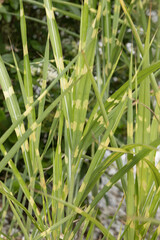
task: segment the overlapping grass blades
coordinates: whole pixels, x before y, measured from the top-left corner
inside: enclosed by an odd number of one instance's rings
[[[94,232],[94,226],[98,227],[103,234],[104,239],[117,239],[109,232],[111,224],[107,230],[96,218],[97,214],[96,205],[114,185],[120,180],[126,201],[126,219],[124,230],[118,234],[120,239],[138,239],[147,236],[147,232],[152,225],[159,203],[159,166],[155,166],[155,154],[160,143],[159,134],[159,121],[160,92],[156,79],[155,72],[160,69],[159,52],[159,45],[157,44],[156,60],[152,62],[150,51],[152,45],[151,36],[151,19],[147,20],[142,7],[142,0],[138,1],[137,8],[141,15],[140,23],[147,30],[144,45],[136,28],[131,14],[135,7],[134,0],[127,8],[123,0],[107,1],[84,0],[82,5],[67,2],[46,0],[42,3],[30,0],[20,0],[20,18],[23,52],[24,72],[22,77],[13,51],[13,56],[26,110],[22,113],[6,68],[1,57],[0,60],[0,82],[10,116],[13,124],[0,139],[0,149],[4,156],[0,163],[0,173],[4,170],[11,171],[12,178],[17,180],[19,184],[19,196],[17,200],[11,184],[0,182],[0,191],[7,203],[7,207],[10,206],[15,216],[16,221],[26,239],[74,239],[78,230],[82,240],[86,233],[88,239],[92,239]],[[30,4],[35,4],[39,7],[45,9],[47,21],[48,35],[45,48],[44,56],[42,89],[39,98],[34,98],[27,42],[27,26],[24,13],[23,2]],[[67,66],[64,62],[63,47],[55,14],[56,10],[80,22],[79,49],[77,55]],[[101,191],[97,191],[89,205],[86,200],[89,194],[99,182],[106,170],[115,160],[117,164],[117,173],[111,177]],[[114,77],[124,65],[129,72],[127,81],[111,95],[110,91],[110,85]],[[55,109],[54,116],[46,144],[42,150],[40,146],[43,120]],[[52,50],[58,75],[47,87],[47,80],[49,60],[49,53]],[[128,26],[129,26],[135,40],[129,56],[122,43]],[[127,112],[127,122],[126,131],[127,141],[122,145],[117,136],[118,127],[122,119],[126,119]],[[46,107],[46,96],[59,81],[60,94]],[[48,148],[51,152],[50,162],[52,166],[52,172],[47,180],[43,165]],[[17,141],[7,152],[4,146],[7,139],[14,130],[17,135]],[[19,171],[17,167],[17,160],[21,149],[26,169],[24,173]],[[81,171],[86,152],[90,162],[82,180]],[[121,160],[122,154],[127,154],[127,162],[124,166]],[[157,107],[151,104],[151,87]],[[98,48],[100,39],[103,44],[101,55]],[[106,149],[112,152],[110,156],[104,159]],[[159,227],[151,237],[157,239]],[[38,208],[37,196],[41,199],[40,211]],[[133,53],[137,46],[138,61],[135,65],[137,56]],[[91,92],[95,103],[90,105],[91,98]],[[54,8],[54,2],[59,3],[59,8]],[[66,7],[70,10],[59,9],[61,5]],[[28,233],[33,222],[32,233]],[[136,179],[133,170],[136,165]],[[135,111],[135,101],[139,111]],[[159,42],[159,29],[156,37]],[[28,215],[26,220],[24,214]],[[7,214],[3,212],[3,217]],[[95,78],[96,74],[99,79]]]

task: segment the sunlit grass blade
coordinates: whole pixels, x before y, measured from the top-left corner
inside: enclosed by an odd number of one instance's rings
[[[41,130],[41,125],[39,125],[36,130],[35,132],[36,136],[35,148],[35,152],[38,165],[38,167],[37,171],[39,168],[41,186],[45,194],[46,193],[47,193],[45,180],[43,172],[43,168],[41,162],[40,154],[39,150],[39,146]],[[48,36],[47,40],[45,52],[43,68],[43,78],[42,85],[41,94],[43,94],[46,88],[47,82],[47,77],[49,61],[49,38]],[[48,199],[46,198],[44,199],[43,197],[43,205],[47,210],[45,211],[47,214],[49,221],[50,226],[52,224],[50,215],[49,210],[48,203]],[[39,101],[38,116],[39,117],[43,114],[45,102],[45,97]],[[32,194],[34,194],[34,190],[32,188]],[[36,170],[35,172],[35,178],[36,176]],[[45,218],[46,222],[48,221]],[[34,180],[35,182],[35,179]]]
[[[160,14],[158,14],[158,22],[157,26],[158,25],[157,27],[158,29],[156,43],[157,44],[156,51],[156,60],[158,61],[160,57],[160,44],[159,46],[160,38]],[[160,1],[158,4],[158,13],[160,12]]]
[[[59,118],[60,111],[59,108],[58,108],[54,116],[54,118],[51,126],[50,129],[47,141],[44,149],[42,154],[41,155],[41,160],[42,160],[48,149],[51,143],[52,142],[56,132]]]
[[[64,118],[63,113],[61,110],[59,122],[58,136],[56,150],[54,155],[53,156],[53,181],[52,196],[59,197],[57,198],[62,199],[62,195],[63,191],[62,190],[64,186],[63,185],[63,180],[62,163],[61,144],[62,138],[62,134]],[[54,223],[59,222],[63,215],[63,208],[64,206],[59,203],[58,203],[53,200],[52,203],[52,212],[53,210],[52,216],[54,217],[53,222]],[[60,228],[59,228],[54,235],[54,238],[59,238],[60,234]]]
[[[119,20],[120,8],[120,1],[118,0],[115,1],[114,9],[113,24],[112,33],[112,37],[111,52],[112,52],[115,46],[116,41],[116,37],[118,29]]]
[[[127,218],[129,218],[128,224],[129,224],[128,234],[128,238],[133,240],[134,238],[134,223],[132,222],[130,223],[131,220],[129,219],[132,218],[135,214],[135,201],[134,197],[135,191],[134,184],[135,186],[133,169],[132,169],[128,171],[127,176],[127,195],[126,199],[127,203]],[[133,115],[132,96],[132,81],[133,63],[133,45],[132,47],[130,61],[129,78],[128,97],[128,103],[127,122],[127,143],[129,144],[133,144]]]
[[[21,33],[23,48],[23,54],[24,60],[23,58],[24,76],[24,85],[26,93],[27,99],[27,103],[25,106],[25,107],[27,111],[31,104],[32,105],[34,101],[33,96],[32,78],[30,64],[28,51],[27,36],[27,30],[25,17],[24,12],[23,4],[22,0],[20,0],[20,21]],[[29,151],[33,169],[36,169],[35,146],[35,144],[34,146],[36,140],[35,136],[35,132],[34,132],[30,135],[29,140]],[[35,120],[35,110],[36,109],[32,108],[30,113],[28,116],[28,126],[30,127]],[[31,182],[32,188],[34,188],[34,180],[32,177]],[[30,221],[28,217],[27,227],[30,228]],[[29,211],[32,212],[31,207],[29,204]]]
[[[52,4],[50,0],[44,0],[44,4],[46,12],[48,28],[50,39],[57,68],[59,73],[61,73],[64,69],[64,64],[63,59],[62,48],[59,33],[56,21],[53,10],[52,9]],[[64,99],[62,102],[63,110],[65,118],[69,125],[70,127],[71,125],[71,116],[70,118],[71,107],[68,94],[65,97],[64,95]],[[65,75],[60,79],[61,90],[64,91],[66,90],[69,85],[68,81]],[[72,145],[72,140],[71,129],[69,126],[68,131],[68,141],[70,145],[70,148]]]
[[[33,94],[32,79],[30,66],[28,50],[27,41],[27,35],[26,24],[24,12],[22,0],[20,0],[20,15],[21,33],[23,46],[24,64],[24,84],[26,92],[28,104],[30,106],[33,102]],[[32,124],[35,119],[35,113],[34,109],[32,109],[31,114],[28,118],[29,122],[29,127]]]
[[[104,38],[103,36],[104,53],[105,51],[104,58],[104,70],[103,76],[105,80],[108,77],[109,71],[111,67],[111,48],[112,40],[111,42],[112,37],[111,32],[111,1],[107,1],[106,4],[103,16],[103,32]],[[106,95],[108,98],[109,87],[109,83],[107,88]]]
[[[72,7],[79,8],[81,9],[82,6],[80,4],[72,2],[69,2],[61,0],[62,1],[56,0],[52,0],[52,2],[54,2],[64,5]]]
[[[49,61],[49,38],[48,36],[47,40],[45,52],[43,68],[43,77],[41,93],[40,96],[45,91],[47,84],[47,77]],[[45,95],[39,102],[38,113],[38,117],[42,115],[44,110],[45,102]],[[39,126],[36,130],[36,143],[35,143],[37,150],[39,147],[40,138],[41,130],[41,126]]]
[[[150,80],[151,79],[147,78],[140,84],[139,97],[139,103],[143,103],[138,105],[138,111],[136,127],[136,140],[135,138],[136,143],[141,143],[148,144],[150,141],[150,116],[151,118],[150,112],[147,108],[142,105],[143,104],[148,107],[149,109],[150,107]],[[148,168],[144,162],[145,161],[143,161],[139,163],[137,167],[137,171],[139,191],[138,196],[139,194],[139,201],[138,199],[139,205],[139,212],[140,210],[140,206],[143,205],[144,200],[147,196],[145,195],[148,182]],[[144,50],[146,54],[144,59],[143,68],[146,68],[149,64],[149,51],[150,31],[150,20],[149,20],[147,33],[145,45]],[[142,183],[145,181],[146,185]]]
[[[88,134],[88,130],[91,125],[91,122],[93,125],[93,122],[97,117],[98,119],[98,115],[96,115],[97,110],[99,105],[98,102],[97,102],[93,109],[91,114],[88,120],[83,133],[83,139],[85,135]],[[109,76],[107,79],[107,80],[102,90],[101,97],[102,99],[103,97],[109,82],[112,77],[113,74],[116,68],[119,61],[120,55],[119,56],[117,59],[116,63],[115,63]]]
[[[12,47],[12,53],[15,65],[15,66],[17,73],[18,78],[21,90],[23,96],[23,100],[26,107],[27,105],[27,97],[24,86],[20,70],[18,66],[18,65],[14,52]]]
[[[16,121],[17,121],[21,114],[19,106],[14,90],[12,86],[11,81],[5,67],[1,58],[0,56],[0,81],[5,98],[10,115],[13,123]],[[24,144],[22,146],[22,151],[24,158],[25,163],[28,171],[29,175],[32,176],[32,166],[29,155],[28,151],[29,151],[28,141],[26,140]],[[20,123],[15,129],[17,137],[19,138],[24,134],[25,130],[24,124],[22,123]]]
[[[9,203],[14,215],[17,220],[18,224],[20,227],[24,235],[26,240],[29,240],[29,236],[28,235],[26,229],[21,220],[17,212],[18,208],[16,206],[16,210],[14,207],[11,201],[8,199]]]

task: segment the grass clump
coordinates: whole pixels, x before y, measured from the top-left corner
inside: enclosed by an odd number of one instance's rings
[[[102,0],[98,1],[86,0],[81,4],[64,1],[46,0],[42,1],[20,0],[19,5],[20,24],[23,52],[23,64],[19,63],[12,48],[13,65],[9,64],[0,56],[0,83],[4,97],[4,102],[12,123],[0,139],[0,147],[3,157],[0,163],[0,171],[3,172],[4,180],[0,182],[0,191],[2,195],[2,205],[0,229],[1,235],[7,239],[15,238],[11,233],[12,228],[18,228],[26,239],[75,239],[78,233],[78,239],[93,239],[95,226],[98,227],[104,239],[118,239],[110,230],[111,225],[106,229],[98,219],[97,204],[116,183],[120,180],[126,203],[126,219],[119,234],[119,239],[158,239],[160,223],[155,217],[159,204],[159,185],[160,181],[159,164],[155,165],[155,157],[160,141],[159,135],[160,93],[158,82],[160,64],[159,57],[159,15],[157,24],[152,22],[151,16],[153,9],[160,6],[157,1],[151,6],[149,18],[144,12],[150,8],[147,1],[133,1],[127,4],[123,0],[107,1]],[[45,48],[38,48],[43,53],[37,62],[30,59],[27,35],[27,19],[47,26],[47,34]],[[77,51],[72,51],[73,59],[64,59],[62,35],[59,31],[65,32],[57,23],[56,12],[77,21],[80,28],[79,33],[64,29],[67,33],[75,37],[79,43]],[[26,3],[44,10],[46,15],[46,22],[25,16],[24,6]],[[40,62],[42,67],[40,90],[38,97],[34,91],[34,83],[39,84],[33,76],[31,66]],[[117,165],[117,172],[110,178],[105,186],[99,191],[99,182],[102,176],[114,161]],[[18,100],[13,83],[8,73],[9,68],[13,68],[19,82],[18,89],[21,93],[22,105]],[[10,227],[7,234],[4,233],[4,223],[9,206],[13,213]],[[48,70],[51,64],[56,73],[49,83],[48,81]],[[9,145],[7,143],[10,136],[14,131],[16,140]],[[103,158],[107,149],[112,153],[109,157]],[[93,198],[89,204],[87,199],[91,191]],[[122,157],[125,153],[127,161],[124,165]],[[131,49],[127,50],[127,43],[131,43]],[[112,224],[119,211],[119,207],[113,219]],[[157,29],[153,33],[151,25]],[[135,173],[132,169],[136,166]],[[2,3],[0,9],[4,9]]]

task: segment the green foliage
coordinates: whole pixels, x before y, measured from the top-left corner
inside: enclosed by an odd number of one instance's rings
[[[152,8],[149,17],[144,13],[150,9],[147,1],[106,1],[86,0],[82,3],[78,1],[46,0],[42,1],[24,0],[17,1],[11,0],[1,2],[0,8],[2,29],[0,39],[4,47],[0,49],[0,83],[4,98],[0,97],[1,106],[0,111],[0,148],[1,152],[0,171],[4,179],[0,183],[0,192],[2,196],[2,207],[0,227],[0,233],[4,236],[15,238],[10,234],[12,226],[20,229],[20,236],[26,239],[75,239],[77,233],[80,239],[93,239],[95,225],[103,235],[103,239],[117,239],[110,230],[122,203],[120,203],[108,228],[104,227],[98,219],[98,203],[117,182],[121,181],[120,189],[123,191],[126,202],[126,219],[118,239],[141,239],[145,238],[158,239],[160,224],[155,218],[159,203],[160,195],[159,164],[155,165],[155,156],[160,144],[160,108],[160,93],[158,80],[160,64],[159,54],[160,50],[159,44],[160,30],[157,26],[160,22],[159,15],[157,23],[152,22]],[[99,192],[99,183],[102,176],[114,161],[117,165],[117,173],[111,177],[106,185]],[[4,224],[9,206],[13,213],[10,228],[6,236],[4,232]],[[1,38],[6,29],[2,26],[7,26],[11,42],[7,44],[6,36]],[[12,25],[16,33],[20,28],[21,34],[13,40]],[[125,153],[127,157],[127,163],[122,163],[122,157]],[[157,5],[153,3],[153,11],[156,6],[160,9],[160,5],[157,0]],[[106,150],[111,152],[110,156],[104,157]],[[88,199],[90,192],[93,197],[89,203]],[[135,173],[132,169],[136,166]]]

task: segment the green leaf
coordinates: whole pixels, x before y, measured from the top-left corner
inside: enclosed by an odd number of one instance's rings
[[[36,40],[30,40],[30,43],[33,49],[36,49],[34,50],[38,51],[43,54],[44,50],[44,46],[38,41]]]
[[[19,6],[19,1],[15,0],[9,0],[11,7],[15,10],[17,10]]]
[[[154,178],[156,185],[157,189],[160,185],[160,174],[158,170],[152,162],[145,158],[144,159],[145,163],[146,162],[150,169]]]

